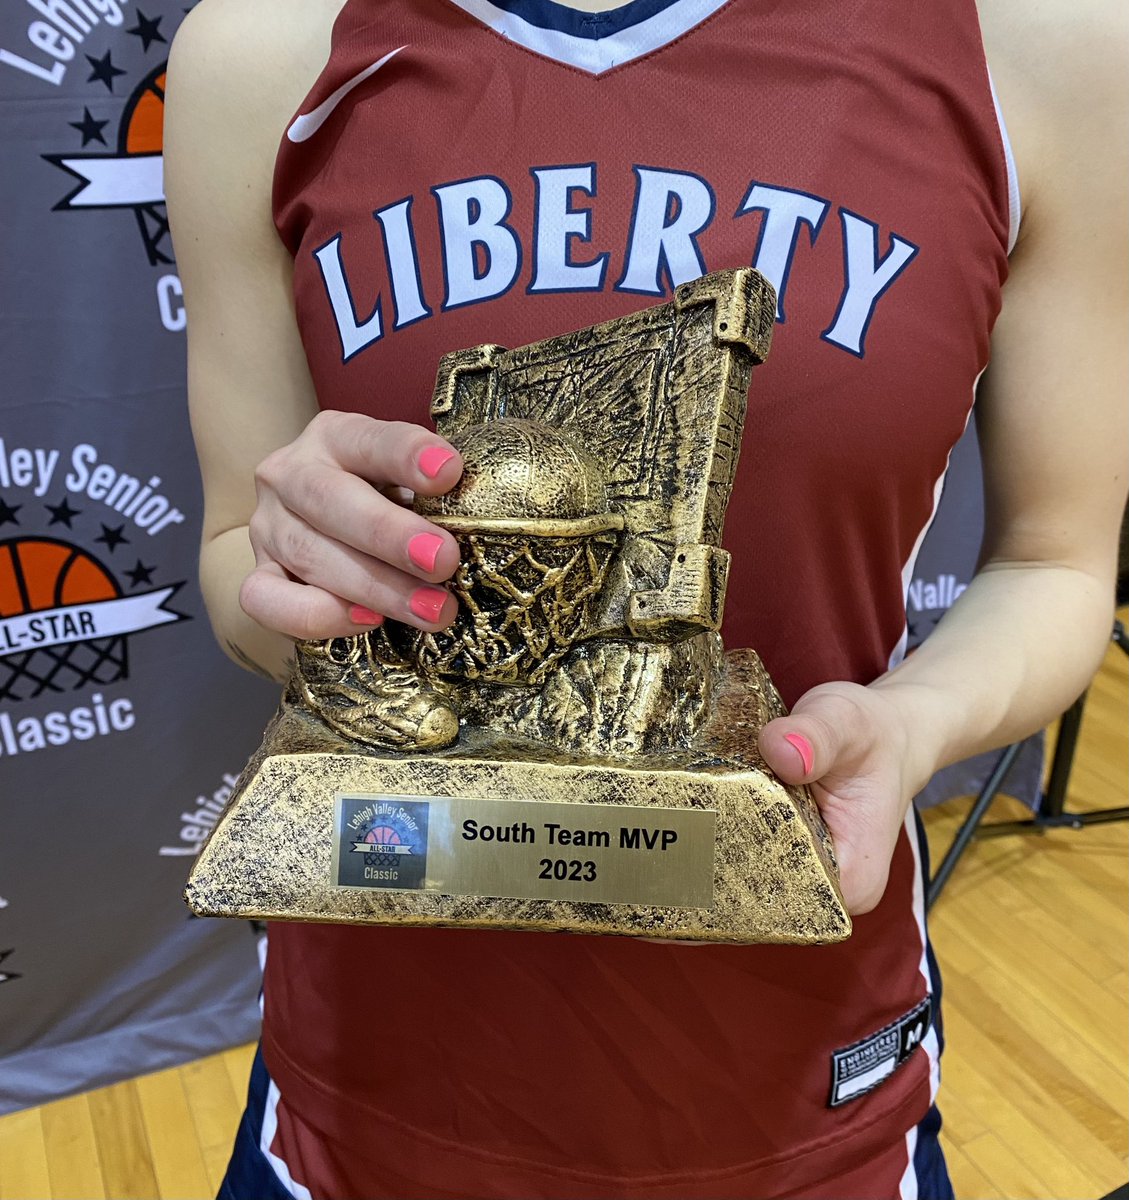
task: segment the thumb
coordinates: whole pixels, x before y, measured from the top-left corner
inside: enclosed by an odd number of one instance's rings
[[[844,766],[842,759],[850,743],[857,750],[857,706],[840,693],[836,685],[824,685],[808,692],[798,701],[788,716],[775,719],[764,726],[759,737],[759,749],[766,763],[783,782],[790,784],[809,784]]]

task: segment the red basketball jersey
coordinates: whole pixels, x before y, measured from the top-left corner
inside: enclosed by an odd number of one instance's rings
[[[733,555],[723,632],[727,647],[755,646],[789,703],[820,681],[871,681],[902,653],[905,585],[987,356],[1009,249],[1009,173],[972,1],[635,0],[606,14],[581,14],[546,0],[348,0],[335,26],[329,62],[282,140],[275,182],[275,223],[294,257],[297,316],[321,406],[425,423],[439,356],[486,341],[513,347],[664,301],[678,283],[716,269],[755,265],[778,286],[778,321],[770,360],[755,371],[725,543]],[[678,947],[624,939],[532,934],[274,925],[265,986],[264,1055],[282,1097],[273,1142],[295,1181],[318,1196],[896,1196],[916,1126],[936,1084],[937,1032],[902,1034],[930,990],[916,843],[902,836],[883,901],[840,947]]]

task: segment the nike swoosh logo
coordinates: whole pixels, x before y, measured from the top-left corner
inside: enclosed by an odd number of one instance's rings
[[[291,142],[296,144],[304,142],[313,136],[329,118],[340,103],[353,89],[372,76],[406,46],[400,46],[363,70],[343,84],[324,101],[308,114],[299,114],[287,131],[287,137]]]

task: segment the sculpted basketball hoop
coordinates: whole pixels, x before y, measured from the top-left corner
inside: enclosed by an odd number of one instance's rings
[[[196,914],[356,923],[488,927],[723,942],[831,942],[850,935],[830,839],[809,792],[777,780],[757,753],[757,734],[785,706],[753,650],[724,651],[719,637],[729,558],[720,545],[753,368],[768,352],[775,312],[774,289],[753,270],[713,274],[678,288],[673,301],[605,324],[514,350],[488,345],[443,358],[431,407],[438,429],[463,454],[463,480],[444,497],[417,499],[417,510],[456,536],[463,554],[452,583],[460,613],[450,629],[435,635],[389,622],[362,637],[301,644],[284,702],[191,875],[186,896]]]

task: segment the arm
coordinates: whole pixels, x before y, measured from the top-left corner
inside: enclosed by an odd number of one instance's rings
[[[770,764],[788,781],[811,783],[840,853],[845,898],[853,912],[867,912],[881,897],[897,833],[913,795],[944,765],[1031,734],[1054,718],[1082,692],[1099,664],[1111,627],[1118,528],[1126,499],[1127,274],[1125,145],[1129,100],[1118,47],[1124,43],[1126,16],[1108,0],[1094,0],[1082,12],[1033,14],[1028,5],[1012,24],[1004,4],[986,5],[985,28],[1006,50],[992,60],[1016,150],[1025,202],[1023,224],[993,341],[993,367],[977,408],[985,477],[986,526],[979,573],[930,638],[902,665],[866,688],[836,683],[814,689],[798,702],[791,717],[765,727],[761,746]],[[810,769],[798,744],[788,734],[805,738],[812,749]]]
[[[181,24],[170,61],[166,125],[166,193],[188,312],[189,400],[205,495],[200,578],[216,639],[237,663],[280,680],[287,674],[293,639],[357,634],[388,615],[423,628],[439,628],[454,616],[455,600],[432,586],[434,621],[421,617],[411,604],[420,586],[445,580],[458,564],[457,546],[449,535],[386,498],[381,490],[398,486],[439,494],[457,480],[462,465],[444,441],[421,427],[384,423],[357,414],[319,413],[290,299],[292,263],[273,227],[269,200],[278,138],[328,54],[328,31],[338,4],[329,0],[286,2],[280,16],[277,0],[228,0],[224,5],[203,3]],[[419,458],[429,448],[443,461],[429,474],[436,458]],[[418,535],[435,539],[421,556]]]

